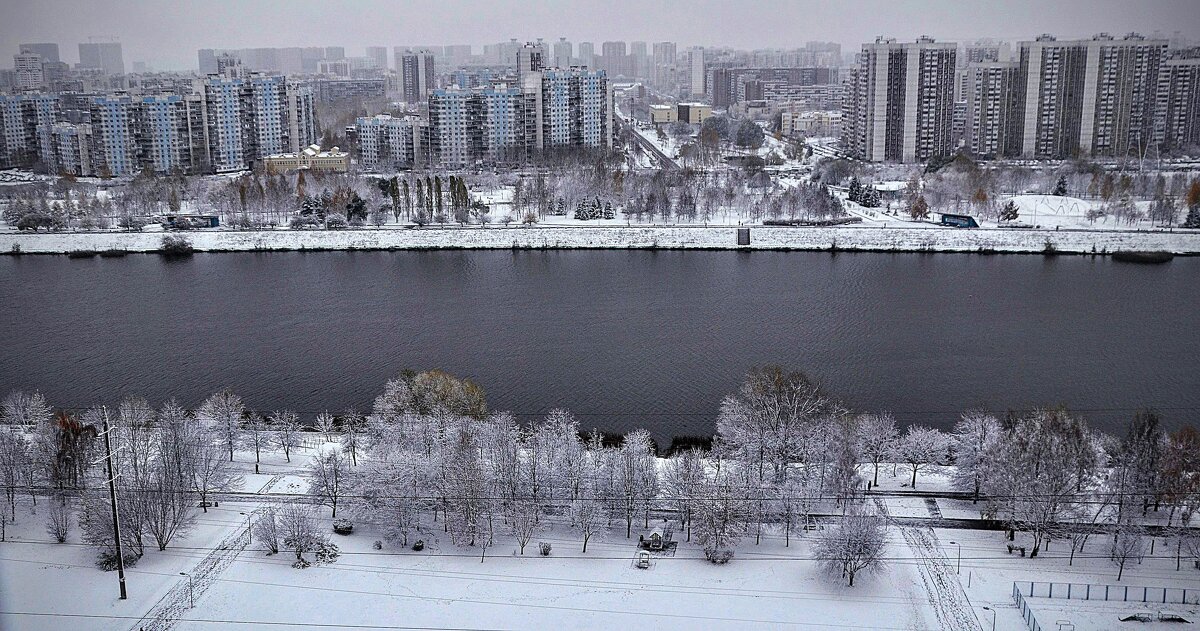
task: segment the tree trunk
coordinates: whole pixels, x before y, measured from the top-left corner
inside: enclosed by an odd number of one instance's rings
[[[917,469],[917,465],[913,465],[913,471],[911,484],[911,488],[915,489],[916,483]]]

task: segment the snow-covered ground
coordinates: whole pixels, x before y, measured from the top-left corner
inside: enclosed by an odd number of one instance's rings
[[[76,527],[66,544],[53,544],[44,529],[44,502],[36,515],[23,497],[0,556],[0,629],[211,629],[226,621],[270,622],[273,629],[362,625],[421,627],[697,629],[849,629],[965,631],[990,629],[992,610],[997,613],[997,630],[1025,629],[1011,597],[1014,580],[1115,584],[1116,568],[1107,557],[1107,539],[1098,535],[1069,563],[1069,545],[1055,541],[1035,559],[1008,553],[1003,532],[935,528],[895,522],[889,526],[882,570],[859,575],[852,589],[824,575],[812,557],[813,534],[794,534],[788,546],[778,528],[770,526],[760,542],[745,536],[728,566],[711,565],[696,544],[681,540],[674,555],[655,556],[650,569],[635,569],[637,523],[631,540],[619,524],[591,540],[584,555],[578,535],[557,519],[520,555],[503,525],[497,525],[496,542],[481,558],[479,549],[454,547],[436,525],[424,535],[427,546],[421,553],[388,541],[374,550],[384,525],[357,518],[353,535],[332,537],[342,553],[336,562],[295,570],[287,553],[269,556],[245,539],[246,515],[283,494],[298,495],[308,489],[301,472],[313,454],[334,445],[306,433],[305,446],[294,451],[289,464],[279,452],[264,452],[259,474],[254,474],[253,453],[238,451],[235,464],[246,474],[241,496],[200,514],[195,529],[162,552],[152,548],[127,575],[129,601],[118,600],[116,572],[105,573],[93,567],[94,550],[80,543]],[[1086,603],[1033,598],[1039,621],[1069,620],[1079,629],[1114,629],[1113,616],[1139,611],[1167,609],[1200,619],[1197,605],[1153,607],[1140,603]],[[1175,571],[1174,547],[1159,539],[1155,553],[1127,566],[1120,585],[1195,588],[1197,573],[1186,563]],[[873,501],[889,517],[922,516],[924,499],[883,496]],[[911,471],[885,464],[880,468],[879,491],[910,491]],[[934,466],[918,473],[918,490],[948,490],[952,468]],[[535,544],[544,541],[554,546],[550,557],[538,556]],[[323,525],[331,527],[328,509],[321,508]],[[860,473],[870,479],[874,469],[863,464]]]
[[[602,248],[621,249],[669,248],[680,249],[737,249],[737,226],[615,226],[575,227],[533,226],[401,229],[221,231],[192,231],[184,234],[198,251],[229,251],[395,249],[512,249]],[[752,227],[750,249],[876,251],[1041,253],[1050,250],[1060,253],[1110,253],[1123,250],[1168,251],[1185,254],[1200,254],[1200,231],[1091,231],[940,228],[927,223],[921,227],[895,227],[889,224],[830,227]],[[0,232],[0,252],[63,253],[78,250],[124,249],[133,252],[157,251],[161,246],[162,233],[28,233]]]

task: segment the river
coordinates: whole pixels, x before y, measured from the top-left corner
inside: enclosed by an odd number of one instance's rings
[[[558,406],[574,411],[583,426],[619,431],[642,425],[661,437],[712,432],[720,400],[750,367],[773,363],[809,372],[858,410],[892,410],[899,421],[948,428],[964,409],[1010,410],[1063,403],[1089,418],[1096,427],[1117,433],[1136,408],[1156,407],[1171,427],[1200,420],[1200,258],[1181,258],[1162,266],[1125,265],[1106,258],[925,254],[651,251],[433,251],[205,254],[173,261],[150,255],[86,259],[51,256],[0,257],[0,389],[41,390],[55,407],[81,407],[135,393],[157,405],[171,396],[192,407],[213,391],[228,386],[255,409],[292,408],[310,417],[320,410],[367,409],[385,381],[406,368],[438,368],[474,379],[486,389],[490,406],[533,419]]]

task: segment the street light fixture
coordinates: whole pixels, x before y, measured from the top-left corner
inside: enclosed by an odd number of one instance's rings
[[[961,545],[951,540],[949,543],[957,546],[956,574],[961,574]]]
[[[189,573],[185,572],[179,572],[180,576],[185,576],[188,578],[189,590],[189,609],[194,607],[194,586],[192,577]]]
[[[248,544],[252,544],[252,537],[251,516],[244,512],[239,512],[239,514],[245,516],[247,520],[247,526]]]
[[[982,609],[989,611],[993,614],[993,618],[992,631],[995,631],[996,627],[996,610],[992,609],[992,608],[987,606],[983,606]]]

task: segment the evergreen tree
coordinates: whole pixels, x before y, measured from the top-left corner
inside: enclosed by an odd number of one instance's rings
[[[1183,225],[1187,228],[1200,228],[1200,205],[1190,207],[1187,217]]]
[[[852,178],[848,186],[848,200],[859,204],[862,192],[861,184],[856,176]]]
[[[1060,176],[1053,191],[1052,195],[1061,197],[1067,195],[1067,181],[1065,175],[1060,175]]]
[[[999,219],[1002,221],[1014,221],[1018,219],[1019,215],[1019,210],[1014,201],[1010,200],[1005,203],[1000,212]]]

